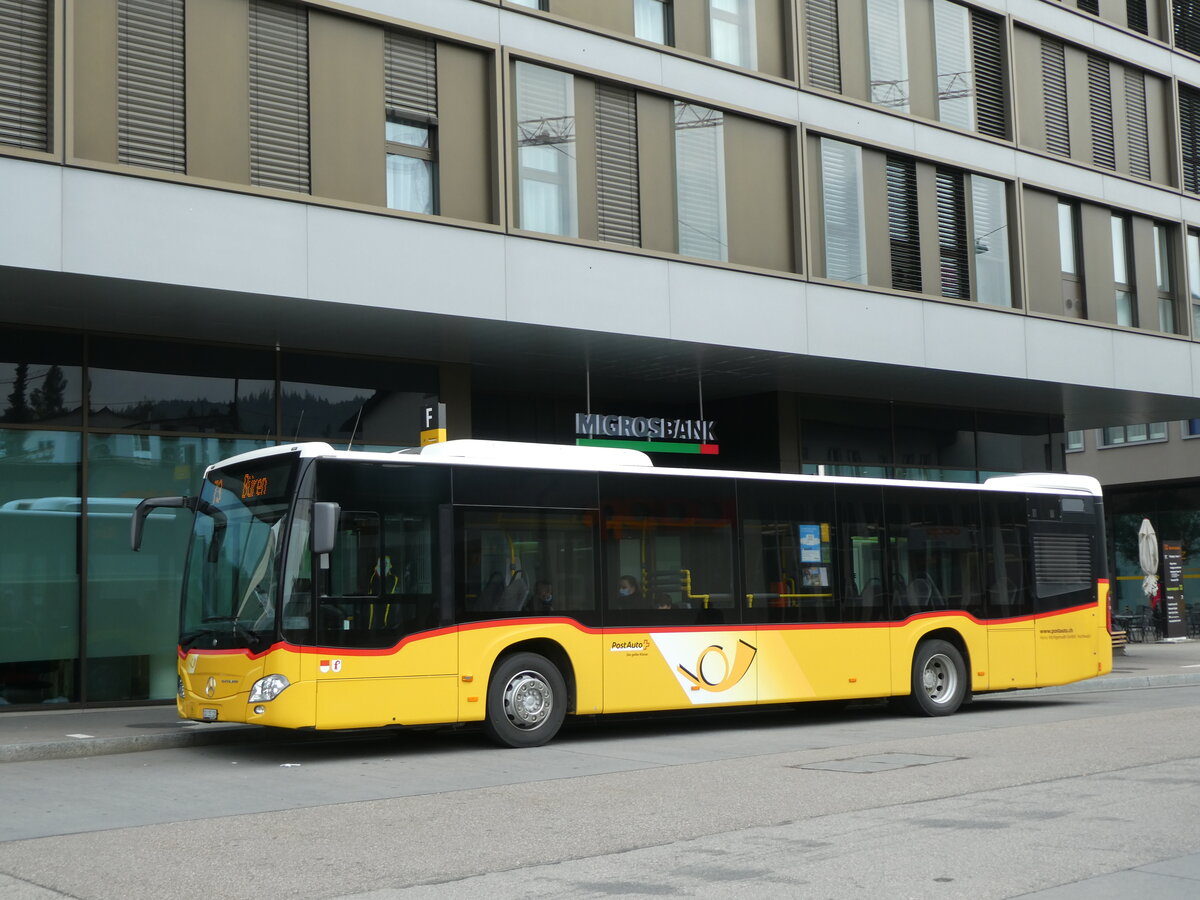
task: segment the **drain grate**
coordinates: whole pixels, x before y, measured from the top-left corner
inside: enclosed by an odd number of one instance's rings
[[[876,755],[790,766],[792,768],[847,772],[852,773],[873,773],[928,765],[962,759],[965,757],[928,755],[922,754],[884,753]]]

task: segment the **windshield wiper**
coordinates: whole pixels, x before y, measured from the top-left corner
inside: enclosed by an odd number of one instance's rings
[[[204,617],[203,622],[211,623],[231,624],[234,635],[244,642],[247,648],[257,653],[265,645],[266,640],[263,636],[241,624],[235,616],[216,616],[212,617]],[[194,640],[207,634],[214,634],[216,630],[209,628],[203,628],[183,634],[180,639],[181,646],[188,639]]]
[[[179,639],[179,646],[186,650],[197,640],[202,637],[213,634],[213,629],[206,628],[202,628],[186,632],[181,635]]]

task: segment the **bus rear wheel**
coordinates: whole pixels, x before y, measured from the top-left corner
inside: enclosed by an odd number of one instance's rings
[[[954,714],[963,703],[968,687],[966,670],[962,656],[958,649],[950,643],[940,640],[928,640],[918,646],[913,658],[911,684],[910,705],[914,712],[929,716],[942,716]]]
[[[514,748],[541,746],[553,738],[564,720],[567,702],[565,681],[555,665],[539,654],[517,653],[502,660],[494,670],[488,686],[486,716],[484,724],[485,733],[497,744]]]

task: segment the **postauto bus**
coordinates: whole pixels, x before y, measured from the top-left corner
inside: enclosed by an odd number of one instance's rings
[[[656,468],[638,451],[465,440],[394,453],[338,451],[323,443],[302,443],[239,455],[207,469],[199,496],[146,499],[133,517],[132,542],[137,548],[146,516],[157,507],[185,507],[195,512],[181,602],[177,707],[182,718],[312,730],[478,722],[498,744],[520,747],[544,744],[572,716],[859,698],[903,697],[919,715],[950,715],[974,694],[1068,683],[1108,673],[1112,666],[1101,490],[1092,478],[1054,474],[999,477],[974,485]]]

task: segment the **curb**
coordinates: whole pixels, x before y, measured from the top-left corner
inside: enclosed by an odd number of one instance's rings
[[[1032,689],[1026,692],[1033,694],[1089,692],[1098,692],[1120,690],[1129,690],[1181,686],[1200,684],[1200,672],[1192,673],[1134,676],[1110,676],[1062,685]]]
[[[113,737],[101,737],[8,744],[0,744],[0,763],[46,760],[57,760],[190,747],[198,747],[239,742],[257,742],[274,738],[274,732],[261,727],[238,725],[208,732],[192,731]]]

